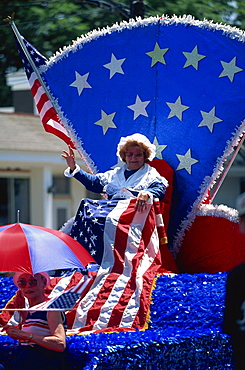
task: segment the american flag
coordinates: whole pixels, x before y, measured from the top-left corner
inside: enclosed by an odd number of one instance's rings
[[[109,201],[103,200],[94,200],[85,198],[87,199],[82,199],[82,200],[78,209],[77,214],[72,227],[70,235],[81,244],[83,245],[96,261],[99,264],[101,264],[103,256],[104,250],[104,231],[106,220],[108,213],[113,210],[118,203],[118,200],[113,200]]]
[[[90,273],[85,275],[75,284],[71,287],[67,289],[66,284],[67,286],[67,278],[71,279],[71,276],[66,277],[62,277],[59,281],[57,285],[49,295],[49,300],[35,306],[31,307],[31,310],[49,310],[56,309],[68,311],[73,309],[76,305],[76,303],[84,297],[91,287],[94,281],[96,274],[94,273]]]
[[[101,266],[96,276],[92,287],[78,305],[71,333],[90,331],[110,330],[115,328],[132,329],[143,329],[147,324],[147,316],[150,306],[150,299],[155,277],[161,265],[161,261],[159,249],[159,240],[156,222],[156,217],[154,204],[148,204],[146,212],[136,212],[134,208],[136,199],[109,202],[100,201],[83,200],[76,218],[73,233],[80,236],[84,243],[88,239],[86,244],[90,252],[99,248],[101,252],[98,256],[98,261],[101,261]],[[89,241],[96,231],[98,238],[94,239],[94,244],[90,246]],[[95,208],[100,209],[100,221],[95,210]],[[89,216],[84,219],[85,214]],[[84,223],[86,230],[85,236]]]
[[[244,132],[245,104],[245,77],[244,36],[242,32],[235,28],[206,21],[198,21],[189,16],[180,17],[152,18],[114,25],[110,28],[91,32],[77,40],[50,59],[42,71],[42,75],[58,103],[55,108],[67,121],[88,157],[93,162],[94,170],[101,172],[109,169],[117,164],[116,147],[121,136],[126,136],[138,132],[147,136],[157,147],[157,158],[166,160],[175,172],[175,178],[171,216],[168,232],[169,245],[173,252],[177,252],[185,222],[190,221],[192,212],[201,202],[223,169],[223,163]]]
[[[37,109],[45,131],[53,134],[57,136],[70,146],[75,147],[66,129],[62,123],[52,103],[46,93],[36,73],[33,69],[31,64],[23,50],[21,45],[16,37],[16,41],[18,48],[27,77],[30,85],[31,90]],[[37,69],[46,63],[46,58],[42,55],[26,40],[20,35],[27,50],[29,55]]]

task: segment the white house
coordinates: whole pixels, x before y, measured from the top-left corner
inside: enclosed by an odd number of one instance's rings
[[[68,219],[74,215],[82,197],[87,196],[87,192],[83,186],[73,179],[68,179],[62,174],[66,166],[65,161],[61,156],[62,150],[66,148],[66,144],[54,135],[45,132],[40,121],[39,117],[31,114],[5,113],[0,113],[0,125],[1,129],[0,142],[0,225],[17,222],[19,217],[20,222],[27,223],[54,228],[59,228]],[[82,161],[78,159],[78,164],[83,165]]]

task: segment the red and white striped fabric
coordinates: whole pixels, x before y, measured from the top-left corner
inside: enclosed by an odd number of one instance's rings
[[[64,288],[58,283],[59,287],[64,290],[56,294],[55,295],[53,291],[49,296],[49,300],[37,305],[32,307],[33,310],[39,309],[42,310],[53,308],[62,309],[66,310],[74,307],[76,302],[80,299],[85,296],[92,284],[94,279],[94,275],[90,274],[92,275],[87,275],[83,276],[77,284],[73,286],[68,289],[64,287]],[[58,302],[59,298],[64,298],[60,303]],[[62,280],[66,278],[63,278],[59,281],[63,283]],[[69,293],[72,300],[69,299]],[[74,303],[72,303],[73,301],[74,299]]]
[[[103,259],[93,285],[86,295],[80,302],[77,308],[72,330],[71,329],[70,334],[85,332],[93,332],[115,330],[122,330],[143,329],[147,323],[147,315],[149,311],[151,292],[155,277],[161,265],[161,261],[159,249],[159,239],[156,224],[156,216],[153,204],[148,204],[146,212],[135,212],[134,208],[136,199],[119,201],[116,207],[109,213],[105,224],[104,237],[104,250]]]
[[[35,73],[34,71],[30,77],[29,82],[31,89],[32,94],[44,128],[46,132],[52,133],[60,138],[69,145],[74,148],[74,145],[70,138],[68,133],[65,127],[61,123],[59,117],[49,99]]]
[[[46,132],[52,133],[60,138],[69,145],[75,148],[73,143],[68,132],[64,126],[61,122],[57,113],[53,105],[43,87],[36,73],[31,64],[32,62],[37,71],[41,65],[45,65],[46,59],[43,55],[38,52],[31,44],[20,35],[29,55],[28,58],[22,47],[16,38],[16,41],[18,48],[25,70],[30,86],[33,97],[44,128]]]
[[[87,277],[77,272],[70,276],[56,279],[49,288],[49,300],[31,309],[41,310],[50,309],[51,305],[64,297],[60,310],[70,307],[65,301],[69,293],[78,293],[73,310],[67,312],[68,328],[68,334],[76,334],[89,332],[112,331],[123,331],[147,328],[147,320],[150,308],[151,294],[155,277],[161,266],[161,260],[159,248],[159,229],[160,225],[156,225],[158,208],[155,204],[148,204],[146,212],[139,213],[134,210],[136,199],[118,201],[117,205],[107,214],[104,230],[104,251],[101,266],[97,274],[91,271]],[[56,307],[59,309],[59,301]]]

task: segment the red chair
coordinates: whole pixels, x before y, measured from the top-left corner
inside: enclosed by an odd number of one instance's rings
[[[166,161],[162,159],[155,159],[152,161],[148,162],[148,164],[155,168],[159,173],[159,174],[167,179],[169,186],[167,187],[164,199],[160,202],[161,212],[163,219],[165,227],[166,233],[167,235],[168,223],[169,225],[170,212],[172,200],[173,185],[174,171]],[[162,263],[162,267],[160,272],[171,272],[178,273],[178,268],[176,263],[169,249],[168,248],[166,243],[160,242],[160,248]]]

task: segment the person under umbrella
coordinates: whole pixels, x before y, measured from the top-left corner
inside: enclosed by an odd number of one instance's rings
[[[18,339],[22,349],[15,362],[5,365],[5,369],[14,369],[18,368],[25,369],[31,369],[35,368],[35,370],[42,369],[62,369],[64,365],[64,357],[66,346],[66,320],[64,312],[58,311],[42,311],[33,309],[33,311],[22,312],[22,321],[19,327],[12,325],[7,325],[3,328],[10,337],[14,339]],[[30,308],[49,300],[45,294],[45,287],[49,284],[50,280],[49,275],[45,272],[37,273],[33,275],[26,273],[19,272],[14,275],[13,279],[14,283],[19,289],[23,295],[28,301]]]

